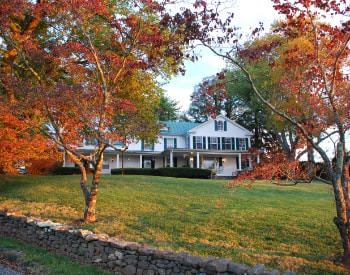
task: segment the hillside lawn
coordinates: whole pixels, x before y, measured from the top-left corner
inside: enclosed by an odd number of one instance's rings
[[[332,187],[322,183],[302,184],[287,187],[277,186],[267,182],[256,182],[251,189],[244,187],[226,188],[227,180],[206,180],[143,176],[118,176],[104,176],[99,191],[97,206],[98,222],[91,224],[78,224],[83,208],[83,198],[79,184],[79,176],[36,176],[0,177],[0,209],[6,209],[24,214],[76,225],[100,233],[106,233],[124,240],[149,244],[162,249],[189,252],[196,255],[230,258],[235,261],[252,265],[260,263],[283,270],[290,270],[307,274],[341,274],[346,272],[341,266],[333,263],[341,254],[341,243],[335,226],[332,221],[335,214]]]

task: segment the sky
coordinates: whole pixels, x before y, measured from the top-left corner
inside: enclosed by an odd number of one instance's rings
[[[203,78],[209,76],[214,75],[225,67],[225,61],[216,56],[207,49],[202,46],[199,51],[200,58],[197,62],[185,61],[186,73],[184,76],[179,75],[171,79],[169,83],[163,86],[167,95],[171,98],[176,100],[179,104],[181,111],[187,111],[190,103],[190,96],[195,85],[200,83]],[[278,18],[278,13],[273,9],[271,0],[235,0],[233,6],[236,21],[235,25],[240,27],[242,33],[250,33],[250,30],[258,26],[259,22],[263,22],[265,29],[275,20]]]

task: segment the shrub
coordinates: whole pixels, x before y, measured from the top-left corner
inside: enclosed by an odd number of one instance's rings
[[[36,175],[43,175],[52,174],[53,172],[54,171],[62,166],[62,163],[54,159],[39,159],[37,160],[32,160],[30,161],[30,165],[27,167],[28,171],[29,174]]]
[[[211,170],[207,169],[190,168],[186,167],[181,167],[183,168],[159,168],[157,169],[158,175],[163,176],[173,177],[186,178],[200,178],[207,179],[211,177]]]
[[[164,176],[170,177],[189,178],[200,178],[207,179],[211,177],[211,170],[207,169],[188,168],[181,167],[183,168],[155,168],[157,169],[149,168],[124,168],[124,174],[127,175],[143,175]],[[119,169],[113,169],[111,170],[111,174],[116,175],[120,175],[122,169],[118,168]]]
[[[56,167],[52,172],[52,174],[57,175],[67,175],[80,174],[80,169],[77,167]]]
[[[124,174],[129,175],[156,175],[157,171],[156,170],[158,169],[148,168],[124,168]],[[114,175],[118,175],[122,173],[122,169],[120,168],[116,168],[118,169],[111,169],[111,174]]]

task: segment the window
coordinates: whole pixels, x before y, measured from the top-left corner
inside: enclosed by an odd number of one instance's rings
[[[246,170],[250,168],[250,161],[247,157],[246,159],[242,159],[241,164],[241,168],[242,170]]]
[[[223,150],[231,150],[232,148],[232,139],[230,138],[223,138],[223,142],[222,146]]]
[[[224,125],[223,121],[219,120],[218,122],[217,120],[217,131],[223,131],[224,129]]]
[[[203,137],[201,136],[195,136],[195,148],[198,149],[203,149]]]
[[[109,161],[107,160],[103,160],[103,165],[102,169],[108,170],[110,168],[109,165]]]
[[[237,150],[242,151],[243,151],[247,150],[246,141],[246,139],[244,138],[237,138],[238,142],[237,141],[238,145],[237,143],[238,147]]]
[[[176,143],[175,138],[166,138],[166,143],[167,141],[166,146],[165,150],[166,149],[171,149],[176,148]]]
[[[144,142],[143,149],[145,151],[153,151],[154,150],[154,146],[153,143],[150,143]]]
[[[209,143],[208,145],[209,149],[214,150],[218,150],[218,138],[216,137],[209,137]]]
[[[85,143],[85,145],[97,145],[97,139],[93,138],[86,138]]]

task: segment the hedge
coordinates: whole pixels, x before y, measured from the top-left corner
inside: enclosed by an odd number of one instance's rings
[[[156,175],[156,169],[148,168],[124,168],[124,174],[131,175]],[[114,175],[118,175],[122,173],[122,169],[118,168],[119,169],[111,169],[111,174]]]
[[[56,167],[52,172],[52,174],[57,175],[67,175],[80,174],[80,169],[77,167]]]
[[[158,168],[154,169],[150,168],[124,168],[124,174],[129,175],[144,175],[165,176],[169,177],[190,178],[200,178],[207,179],[211,177],[211,175],[212,171],[208,169],[188,168]],[[115,175],[120,174],[122,169],[118,168],[119,169],[113,169],[111,170],[111,174]]]

